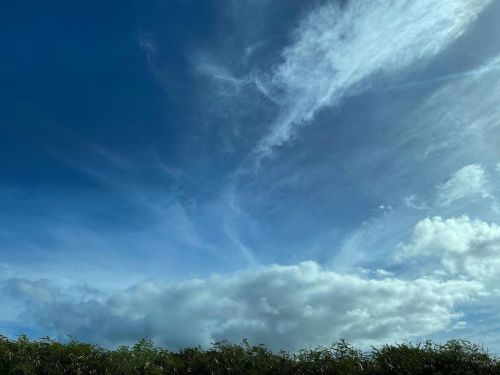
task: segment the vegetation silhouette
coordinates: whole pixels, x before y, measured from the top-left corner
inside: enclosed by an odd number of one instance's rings
[[[131,347],[122,346],[114,350],[107,350],[97,345],[82,343],[73,339],[67,343],[60,343],[49,338],[32,340],[22,334],[16,341],[0,335],[0,374],[118,374],[122,375],[143,374],[282,374],[446,374],[500,374],[500,359],[486,351],[481,346],[462,340],[451,340],[444,344],[436,344],[429,341],[417,344],[406,344],[386,345],[366,351],[359,350],[342,340],[329,347],[320,347],[313,349],[305,349],[295,353],[285,351],[273,352],[262,345],[250,345],[246,339],[239,346],[224,341],[214,343],[211,347],[205,350],[199,347],[171,351],[157,347],[149,339],[143,339]]]

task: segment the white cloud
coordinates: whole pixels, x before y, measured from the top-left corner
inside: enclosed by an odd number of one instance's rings
[[[456,201],[464,198],[473,197],[490,198],[491,196],[486,172],[482,166],[477,164],[472,164],[463,167],[456,172],[443,184],[438,186],[437,189],[436,204],[443,206],[447,206]]]
[[[308,345],[329,344],[343,337],[355,343],[367,345],[430,334],[453,326],[461,315],[456,309],[457,305],[470,299],[482,288],[477,283],[463,280],[441,281],[425,278],[407,281],[394,278],[368,279],[360,276],[340,274],[325,270],[313,262],[305,262],[294,266],[269,266],[254,272],[241,272],[224,276],[215,275],[203,280],[194,280],[172,285],[142,283],[104,299],[92,292],[90,296],[79,290],[75,293],[57,289],[45,284],[23,280],[11,280],[4,289],[9,294],[27,299],[27,313],[45,332],[50,331],[59,336],[70,334],[80,339],[95,341],[110,346],[122,343],[130,343],[145,335],[153,339],[159,344],[174,347],[190,345],[208,345],[215,340],[224,338],[235,342],[247,337],[254,343],[264,343],[274,348],[297,349]]]
[[[500,271],[500,227],[494,223],[490,224],[479,220],[473,220],[466,216],[456,218],[442,219],[441,217],[427,218],[421,221],[415,226],[412,240],[407,244],[399,244],[399,259],[429,257],[440,262],[438,267],[450,274],[459,274],[471,277],[477,280],[497,282],[496,277]]]
[[[460,146],[464,147],[460,151],[467,152],[476,151],[478,155],[496,155],[497,146],[491,135],[491,131],[500,125],[500,107],[498,103],[500,99],[499,83],[500,55],[490,59],[472,71],[462,75],[456,74],[455,78],[431,95],[422,106],[419,106],[408,122],[408,126],[414,130],[408,132],[425,147],[422,151],[424,158],[433,155],[438,155],[445,150],[455,149]]]
[[[267,155],[273,147],[290,141],[296,134],[298,128],[313,118],[317,111],[326,106],[337,104],[344,97],[362,89],[367,79],[377,75],[400,71],[414,63],[436,55],[459,37],[491,1],[487,0],[448,0],[436,2],[431,0],[411,1],[400,0],[396,1],[380,0],[368,2],[349,2],[343,7],[329,3],[313,11],[300,25],[295,33],[295,41],[283,51],[283,62],[275,70],[269,81],[269,86],[283,97],[282,112],[273,125],[270,133],[264,137],[257,148],[257,153]]]
[[[237,78],[234,73],[232,73],[228,67],[216,61],[214,57],[206,53],[199,53],[193,57],[194,60],[193,64],[196,72],[209,78],[219,85],[219,90],[217,90],[218,95],[228,96],[229,95],[233,95],[244,86],[250,83],[249,78]]]
[[[404,203],[406,207],[411,208],[417,210],[425,210],[429,209],[429,208],[426,203],[419,198],[416,194],[410,194],[412,195],[405,196],[403,199],[403,203]]]
[[[377,269],[375,272],[376,275],[382,277],[387,277],[394,276],[394,273],[387,271],[383,269]]]

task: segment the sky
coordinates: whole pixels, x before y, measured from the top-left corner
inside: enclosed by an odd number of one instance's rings
[[[0,210],[0,333],[12,337],[24,333],[33,338],[48,336],[65,341],[69,337],[110,347],[132,344],[144,336],[165,347],[207,346],[216,341],[262,343],[275,350],[326,346],[343,338],[360,347],[399,342],[460,338],[482,343],[490,350],[500,354],[500,288],[500,2],[495,0],[373,0],[220,0],[38,1],[0,3]]]

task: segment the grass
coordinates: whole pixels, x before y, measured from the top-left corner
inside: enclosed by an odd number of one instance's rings
[[[0,374],[164,374],[345,374],[500,374],[500,360],[477,345],[464,340],[453,340],[441,345],[432,343],[387,345],[364,352],[353,347],[343,340],[329,347],[322,347],[291,353],[284,351],[276,353],[261,345],[251,346],[245,339],[239,346],[223,342],[216,342],[207,351],[200,348],[188,348],[177,351],[170,351],[155,346],[151,341],[144,339],[131,347],[123,346],[111,351],[96,345],[82,343],[75,341],[63,344],[48,338],[32,340],[20,335],[16,341],[0,335]]]

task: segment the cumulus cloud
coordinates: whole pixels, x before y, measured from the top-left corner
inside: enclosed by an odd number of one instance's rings
[[[206,279],[170,284],[141,283],[105,298],[95,293],[69,292],[44,283],[15,279],[4,284],[3,293],[24,298],[27,303],[27,313],[45,332],[50,331],[59,336],[70,334],[80,339],[95,341],[108,346],[133,342],[144,335],[169,348],[190,345],[208,345],[215,340],[224,339],[235,341],[247,338],[254,343],[264,343],[276,349],[285,348],[294,350],[308,345],[329,344],[342,337],[365,345],[430,334],[453,326],[461,316],[456,307],[472,298],[482,288],[475,282],[462,280],[440,281],[436,279],[424,278],[407,281],[394,278],[368,279],[361,276],[340,274],[326,270],[313,262],[304,262],[294,266],[267,266],[255,272],[240,272],[224,276],[214,275]]]
[[[461,275],[485,282],[496,282],[495,277],[500,271],[500,227],[495,224],[471,219],[467,216],[445,219],[439,217],[427,218],[421,221],[415,226],[412,239],[409,243],[399,245],[399,258],[418,258],[425,257],[433,259],[441,264],[435,269],[442,269],[452,275]]]
[[[456,172],[444,183],[438,186],[436,200],[437,204],[443,206],[447,206],[458,200],[469,197],[476,197],[487,198],[491,197],[486,171],[480,164],[471,164],[461,168]]]
[[[380,75],[401,71],[414,63],[436,55],[465,32],[467,28],[489,4],[491,0],[449,0],[437,2],[429,0],[415,1],[400,0],[396,1],[381,0],[369,2],[349,2],[343,6],[329,3],[314,10],[300,25],[294,35],[294,42],[282,52],[283,61],[268,79],[269,91],[276,91],[282,99],[282,111],[272,126],[270,133],[262,139],[256,150],[258,154],[269,154],[273,148],[289,141],[294,137],[299,127],[310,121],[321,108],[339,103],[343,97],[354,94],[365,87],[367,79]]]
[[[3,287],[3,291],[10,295],[22,296],[26,300],[33,303],[40,302],[52,302],[55,298],[54,294],[55,290],[51,290],[47,281],[48,280],[29,281],[21,279],[17,279],[13,278],[15,279],[10,279],[4,282]]]

